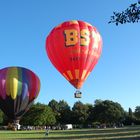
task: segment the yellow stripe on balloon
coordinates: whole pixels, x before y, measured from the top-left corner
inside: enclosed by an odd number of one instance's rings
[[[70,70],[68,70],[67,73],[71,80],[73,80],[73,78],[72,74]]]
[[[7,73],[6,82],[7,80],[6,87],[6,93],[9,97],[11,94],[12,99],[15,99],[17,95],[18,87],[18,79],[17,81],[18,77],[18,69],[14,67],[12,67],[8,69]]]
[[[76,20],[72,20],[68,22],[71,24],[78,24],[78,21]]]
[[[18,80],[15,78],[14,77],[11,81],[12,90],[11,95],[12,99],[15,99],[17,95],[18,89]]]
[[[76,79],[79,79],[79,69],[75,69],[75,73]]]
[[[90,73],[89,71],[85,78],[85,80],[86,80]]]
[[[84,78],[87,72],[87,70],[83,70],[82,74],[81,79],[85,79]]]
[[[69,82],[70,80],[64,72],[63,75]]]

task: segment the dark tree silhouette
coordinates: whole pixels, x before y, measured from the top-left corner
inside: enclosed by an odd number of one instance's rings
[[[115,23],[117,25],[127,23],[132,23],[139,22],[140,18],[140,0],[138,0],[138,3],[131,4],[127,9],[121,12],[113,12],[113,16],[111,16],[110,21],[107,23]]]

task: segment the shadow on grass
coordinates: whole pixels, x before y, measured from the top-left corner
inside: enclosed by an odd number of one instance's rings
[[[70,138],[66,137],[67,138],[61,137],[50,137],[52,138],[48,137],[43,137],[45,138],[13,138],[13,140],[15,139],[20,140],[28,140],[26,139],[33,140],[31,139],[38,140],[36,139],[41,140],[75,140],[84,139],[89,140],[89,139],[93,140],[97,140],[97,138],[95,137],[68,137]],[[122,138],[105,138],[101,137],[103,138],[98,138],[98,140],[140,140],[140,137],[136,137]]]
[[[100,134],[102,135],[104,133],[120,133],[118,132],[124,133],[122,132],[126,133],[124,132],[128,133],[130,132],[132,133],[136,131],[139,131],[140,134],[140,131],[137,129],[95,129],[97,130],[93,129],[84,130],[80,129],[82,130],[66,130],[56,131],[58,130],[50,131],[51,136],[52,135],[79,135],[83,134],[81,135],[86,134],[84,135],[89,134],[96,134],[100,135]],[[45,134],[45,131],[30,131],[32,132],[28,131],[21,131],[23,132],[18,131],[16,134],[17,135],[21,135],[36,134],[34,135],[39,134]],[[11,135],[15,135],[15,133],[16,132],[6,132]]]
[[[81,139],[86,140],[90,139],[93,140],[101,139],[112,140],[140,140],[140,127],[124,127],[126,128],[122,128],[112,129],[114,128],[106,129],[87,129],[69,130],[56,130],[50,131],[49,136],[45,136],[45,131],[19,131],[16,133],[12,132],[6,133],[12,135],[13,138],[14,136],[14,134],[19,135],[17,139],[16,137],[13,139],[24,140],[30,139],[49,140],[77,140]],[[26,137],[28,138],[24,138],[24,134]],[[31,137],[29,136],[32,135]],[[23,136],[20,136],[21,135]]]
[[[93,140],[100,139],[109,139],[114,140],[112,139],[117,140],[140,140],[140,136],[140,132],[137,132],[133,133],[129,133],[125,134],[127,133],[115,134],[110,133],[112,134],[105,134],[105,133],[97,135],[98,134],[92,134],[82,135],[84,134],[77,136],[79,135],[75,136],[69,136],[71,135],[64,136],[66,135],[58,136],[51,136],[51,133],[50,135],[43,138],[26,138],[27,139],[38,139],[42,140],[40,139],[44,140],[42,139],[53,140],[65,140],[78,139],[76,140],[81,139],[95,139]],[[22,138],[20,139],[25,140],[25,138]],[[137,136],[138,134],[139,136]]]
[[[91,134],[96,133],[94,134],[99,134],[99,135],[103,133],[117,133],[122,132],[120,133],[125,132],[123,133],[127,132],[126,133],[132,132],[130,133],[136,132],[134,131],[139,131],[139,133],[140,127],[139,129],[139,130],[137,129],[133,128],[135,129],[117,129],[111,128],[113,129],[95,129],[81,130],[83,129],[79,130],[75,130],[67,131],[68,130],[60,131],[51,131],[51,134],[56,135],[66,135],[79,134],[79,135],[82,134]]]
[[[19,135],[32,135],[36,134],[34,135],[40,134],[44,134],[46,132],[44,131],[40,132],[42,131],[33,131],[29,132],[31,131],[26,131],[22,132],[18,131],[17,133],[15,132],[7,132],[8,135],[16,135],[14,134]],[[2,133],[0,133],[0,134],[4,134]],[[6,133],[5,132],[5,134],[6,134]],[[1,140],[1,139],[0,138],[0,140]]]

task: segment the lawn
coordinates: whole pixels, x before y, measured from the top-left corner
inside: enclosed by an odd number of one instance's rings
[[[45,136],[45,131],[43,130],[37,131],[39,130],[29,131],[0,131],[0,140],[7,139],[37,139],[44,140],[42,139],[53,140],[80,140],[78,139],[85,140],[99,140],[103,139],[118,140],[140,140],[140,126],[130,126],[132,127],[115,128],[97,129],[83,129],[65,130],[56,130],[50,131],[49,136]]]

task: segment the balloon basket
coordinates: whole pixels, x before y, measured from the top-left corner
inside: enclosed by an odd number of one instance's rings
[[[82,91],[81,93],[78,89],[74,94],[74,97],[77,98],[81,98],[82,96]]]

